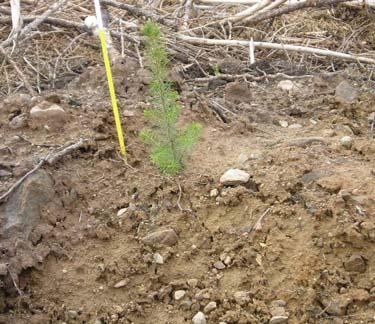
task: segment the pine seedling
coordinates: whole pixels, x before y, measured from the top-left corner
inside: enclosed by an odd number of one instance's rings
[[[199,138],[201,131],[201,125],[194,122],[187,125],[181,130],[177,124],[179,120],[181,108],[177,92],[173,90],[171,82],[168,79],[168,65],[169,61],[165,46],[164,38],[158,25],[152,21],[148,21],[142,28],[142,32],[146,40],[146,48],[148,64],[151,72],[152,78],[150,85],[150,93],[152,101],[152,107],[145,110],[144,115],[153,125],[152,129],[148,130],[143,130],[140,135],[143,140],[152,147],[150,157],[152,162],[163,172],[171,175],[179,173],[182,169],[185,156]]]

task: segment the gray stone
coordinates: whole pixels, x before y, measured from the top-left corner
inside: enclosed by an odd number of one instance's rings
[[[234,185],[232,186],[238,185],[245,184],[249,181],[250,177],[250,174],[245,171],[238,169],[229,169],[224,173],[220,179],[220,183],[224,185]]]
[[[8,201],[0,206],[0,215],[4,215],[5,223],[3,227],[6,236],[17,236],[21,238],[27,238],[34,227],[39,224],[42,216],[42,210],[49,206],[51,207],[56,201],[55,193],[52,180],[48,173],[42,170],[38,170],[27,178],[16,190],[10,197]]]
[[[275,300],[271,302],[271,305],[275,307],[285,307],[287,303],[283,300]]]
[[[204,313],[200,312],[198,312],[192,319],[192,323],[195,324],[205,324],[207,323]]]
[[[222,270],[226,268],[225,264],[221,261],[216,261],[218,262],[215,262],[213,266],[217,269],[220,270]]]
[[[187,311],[191,309],[192,303],[192,301],[190,300],[184,300],[186,301],[182,301],[180,305],[180,308]]]
[[[178,241],[178,237],[176,233],[173,229],[166,229],[162,230],[159,230],[152,233],[143,238],[143,242],[148,245],[160,244],[162,245],[171,246],[175,245]]]
[[[114,285],[114,288],[118,288],[116,289],[124,287],[129,283],[129,279],[124,279],[118,282]]]
[[[277,86],[278,88],[284,91],[289,92],[296,90],[297,88],[296,84],[293,81],[289,80],[283,80],[279,82]]]
[[[287,121],[283,120],[280,120],[282,121],[279,121],[279,125],[284,128],[286,128],[290,125],[289,124]]]
[[[0,276],[5,276],[8,272],[8,268],[6,264],[4,263],[0,263]]]
[[[344,262],[344,269],[350,272],[356,272],[361,273],[365,272],[367,267],[366,266],[365,260],[363,259],[361,255],[356,254],[352,255]]]
[[[0,170],[0,178],[7,178],[12,176],[12,173],[8,171],[1,169]]]
[[[352,86],[346,81],[342,81],[336,88],[335,93],[335,98],[337,102],[345,104],[349,104],[355,102],[357,99],[359,94],[358,93],[357,89]]]
[[[193,278],[194,279],[189,279],[188,278],[187,283],[190,287],[195,288],[198,284],[198,280]]]
[[[275,306],[270,309],[270,314],[273,316],[285,316],[285,308],[280,306]]]
[[[375,118],[375,112],[373,112],[368,115],[368,120],[370,123],[374,122]]]
[[[220,194],[219,193],[218,189],[214,188],[216,189],[212,189],[210,192],[210,197],[216,197]]]
[[[216,302],[212,301],[210,302],[204,307],[204,311],[205,313],[209,313],[215,309],[217,308],[217,306]]]
[[[286,316],[273,316],[269,322],[271,324],[278,324],[287,323],[288,319],[288,317]]]
[[[27,114],[23,113],[15,117],[10,121],[9,126],[11,129],[15,129],[14,130],[23,128],[27,126]]]
[[[71,310],[70,311],[69,309],[68,314],[69,319],[73,320],[77,318],[78,314],[77,311]]]
[[[287,128],[292,129],[300,129],[304,127],[300,124],[292,124]]]
[[[66,123],[68,119],[68,115],[63,108],[55,104],[51,105],[47,105],[46,103],[33,107],[30,111],[30,115],[31,119],[37,126],[44,125],[52,126],[56,128],[62,127]],[[47,106],[47,108],[43,107]]]

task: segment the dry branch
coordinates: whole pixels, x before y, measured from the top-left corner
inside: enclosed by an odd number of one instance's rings
[[[20,39],[26,36],[31,30],[35,29],[53,13],[62,7],[67,1],[68,0],[60,0],[54,4],[48,9],[40,16],[38,17],[29,24],[20,30],[19,34],[15,34],[13,35],[9,38],[1,43],[1,46],[4,48],[8,46],[13,43],[14,40]]]
[[[356,55],[354,54],[350,54],[324,49],[315,48],[303,46],[282,44],[273,43],[265,42],[258,42],[254,41],[254,47],[269,49],[273,49],[287,51],[292,51],[312,54],[338,58],[344,60],[348,60],[371,64],[375,64],[375,59]],[[184,35],[177,35],[177,38],[182,41],[197,45],[212,45],[235,46],[244,46],[249,47],[251,41],[235,40],[227,40],[209,39],[196,37],[192,37]]]

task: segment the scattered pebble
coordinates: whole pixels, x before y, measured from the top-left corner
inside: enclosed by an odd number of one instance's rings
[[[14,130],[23,128],[27,126],[27,114],[23,113],[15,117],[10,121],[9,126],[10,128]]]
[[[366,266],[365,260],[363,259],[361,255],[357,254],[352,254],[344,263],[344,269],[350,272],[356,272],[361,273],[365,272],[367,267]]]
[[[8,268],[6,264],[4,263],[0,263],[0,276],[4,276],[7,275],[8,271]]]
[[[185,290],[179,290],[175,291],[174,295],[174,299],[178,301],[179,300],[180,300],[185,296],[186,292]]]
[[[292,124],[287,128],[292,129],[300,129],[304,127],[300,124]]]
[[[375,118],[375,112],[373,112],[368,115],[368,120],[370,123],[374,122]]]
[[[353,140],[351,136],[345,136],[341,138],[340,141],[341,144],[344,148],[349,149],[351,148],[353,144]]]
[[[216,189],[212,189],[210,192],[210,197],[216,197],[220,194],[219,193],[218,189],[214,188]]]
[[[337,102],[345,104],[350,104],[354,102],[355,102],[358,97],[359,94],[357,89],[352,86],[346,81],[343,81],[336,87],[335,92],[335,98]]]
[[[173,229],[166,229],[162,230],[159,230],[149,234],[143,238],[143,242],[148,245],[160,244],[164,245],[171,246],[175,245],[178,241],[178,237],[176,233]]]
[[[209,313],[215,309],[217,308],[217,306],[216,302],[212,301],[210,302],[204,307],[204,311],[205,313]]]
[[[290,92],[291,91],[295,90],[297,88],[295,83],[293,81],[289,80],[283,80],[278,83],[277,87],[284,91]]]
[[[69,319],[73,319],[72,320],[76,319],[78,314],[77,312],[73,310],[69,310],[68,313],[68,315]]]
[[[182,301],[180,305],[180,308],[187,311],[191,309],[192,303],[192,301],[190,300],[184,300],[186,301]]]
[[[55,104],[51,105],[47,108],[43,109],[42,107],[38,106],[33,107],[30,111],[30,117],[34,120],[44,123],[51,124],[55,126],[61,126],[67,121],[68,117],[68,116],[64,109],[59,106]]]
[[[288,321],[288,317],[286,316],[273,316],[269,322],[269,324],[279,324],[286,323]]]
[[[217,269],[220,270],[222,270],[226,268],[225,264],[221,261],[216,261],[218,262],[215,262],[213,266]]]
[[[193,278],[194,279],[189,279],[188,278],[187,283],[190,287],[195,288],[198,284],[198,280]]]
[[[120,209],[117,213],[117,216],[120,217],[124,215],[126,213],[127,209],[128,208],[124,208]]]
[[[289,124],[287,121],[283,120],[280,120],[282,121],[279,121],[279,125],[284,128],[286,128],[290,125]]]
[[[121,288],[125,286],[129,283],[129,280],[128,279],[124,279],[118,282],[114,285],[114,288]]]
[[[135,112],[130,110],[125,110],[127,109],[123,110],[123,116],[126,117],[133,117],[135,116]]]
[[[250,178],[250,174],[245,171],[238,169],[229,169],[224,173],[220,179],[220,183],[224,185],[230,186],[231,185],[235,186],[236,185],[246,184],[249,180]]]
[[[155,253],[153,257],[155,263],[158,264],[164,264],[164,259],[162,255],[158,253]]]
[[[244,305],[250,302],[251,300],[250,296],[250,292],[246,291],[238,291],[234,293],[234,298],[238,305]]]
[[[270,314],[273,316],[285,316],[285,309],[284,307],[276,306],[277,307],[272,307],[270,310]]]
[[[12,176],[12,173],[8,171],[1,169],[0,170],[0,178],[7,178]]]
[[[206,324],[207,322],[205,316],[203,312],[198,312],[192,319],[192,323],[195,324]]]

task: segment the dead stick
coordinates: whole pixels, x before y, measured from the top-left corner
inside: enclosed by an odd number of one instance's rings
[[[20,78],[23,82],[25,86],[28,91],[32,96],[36,96],[37,94],[32,87],[27,78],[18,67],[16,63],[13,61],[7,53],[5,49],[1,46],[0,47],[0,51],[1,53],[5,58],[12,66],[19,76]]]
[[[15,34],[11,37],[1,43],[1,46],[4,48],[8,46],[18,39],[21,39],[27,35],[31,30],[35,29],[48,17],[53,13],[59,9],[67,0],[60,0],[54,4],[48,9],[40,16],[34,20],[29,24],[22,28],[19,34]]]

